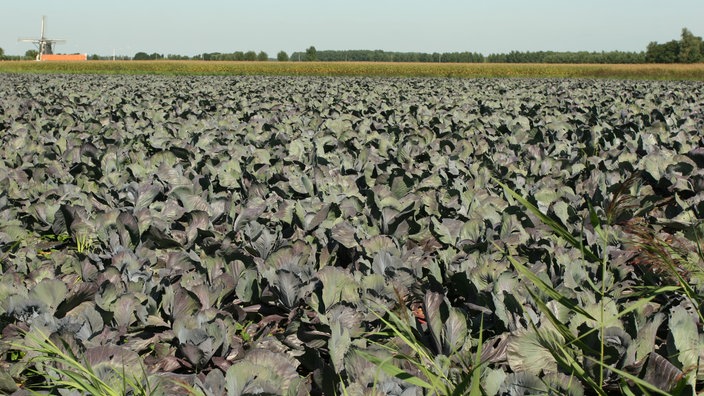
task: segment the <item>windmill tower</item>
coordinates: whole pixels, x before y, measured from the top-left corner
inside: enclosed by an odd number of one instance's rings
[[[42,16],[41,29],[41,34],[39,39],[20,39],[17,41],[24,42],[30,42],[36,45],[38,49],[38,56],[37,60],[41,60],[42,55],[49,55],[53,54],[53,45],[59,43],[63,43],[67,40],[59,39],[49,39],[45,37],[45,16]]]

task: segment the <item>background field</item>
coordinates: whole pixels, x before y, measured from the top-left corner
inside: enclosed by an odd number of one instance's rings
[[[14,61],[12,62],[0,62],[0,72],[21,73],[62,73],[137,74],[192,75],[295,75],[318,76],[441,77],[470,78],[477,77],[534,77],[644,79],[671,80],[704,80],[704,64],[649,64],[627,65],[578,64],[454,64],[355,62],[221,62],[189,61],[102,61],[76,62],[52,62]]]

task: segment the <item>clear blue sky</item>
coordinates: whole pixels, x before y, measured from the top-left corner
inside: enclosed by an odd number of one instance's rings
[[[31,43],[17,43],[18,37],[35,37],[39,35],[41,16],[47,15],[47,37],[69,40],[55,48],[57,52],[111,55],[114,49],[118,55],[133,55],[140,50],[150,53],[193,55],[204,52],[265,51],[272,57],[279,51],[301,51],[312,45],[319,49],[379,49],[393,51],[441,52],[470,51],[486,54],[508,52],[512,50],[600,51],[604,50],[643,51],[650,41],[663,42],[679,38],[682,28],[687,26],[695,35],[704,36],[704,0],[414,0],[365,0],[349,1],[327,0],[118,0],[1,0],[0,5],[0,46],[6,54],[19,55],[32,48]]]

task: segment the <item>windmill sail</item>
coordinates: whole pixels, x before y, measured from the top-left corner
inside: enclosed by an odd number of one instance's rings
[[[17,41],[24,42],[30,42],[36,45],[39,52],[38,57],[41,57],[43,55],[49,55],[53,54],[53,48],[54,44],[61,43],[65,42],[67,40],[59,39],[50,39],[46,38],[45,33],[45,18],[43,15],[41,26],[41,34],[39,39],[35,39],[29,38],[20,39]]]

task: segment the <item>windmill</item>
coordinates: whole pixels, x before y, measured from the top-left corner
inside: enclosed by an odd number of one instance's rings
[[[47,39],[45,36],[45,16],[42,16],[41,30],[41,34],[39,39],[18,39],[18,41],[23,42],[30,42],[35,44],[38,48],[38,60],[41,60],[42,55],[49,55],[53,54],[53,45],[59,43],[63,43],[67,40],[59,39]]]

